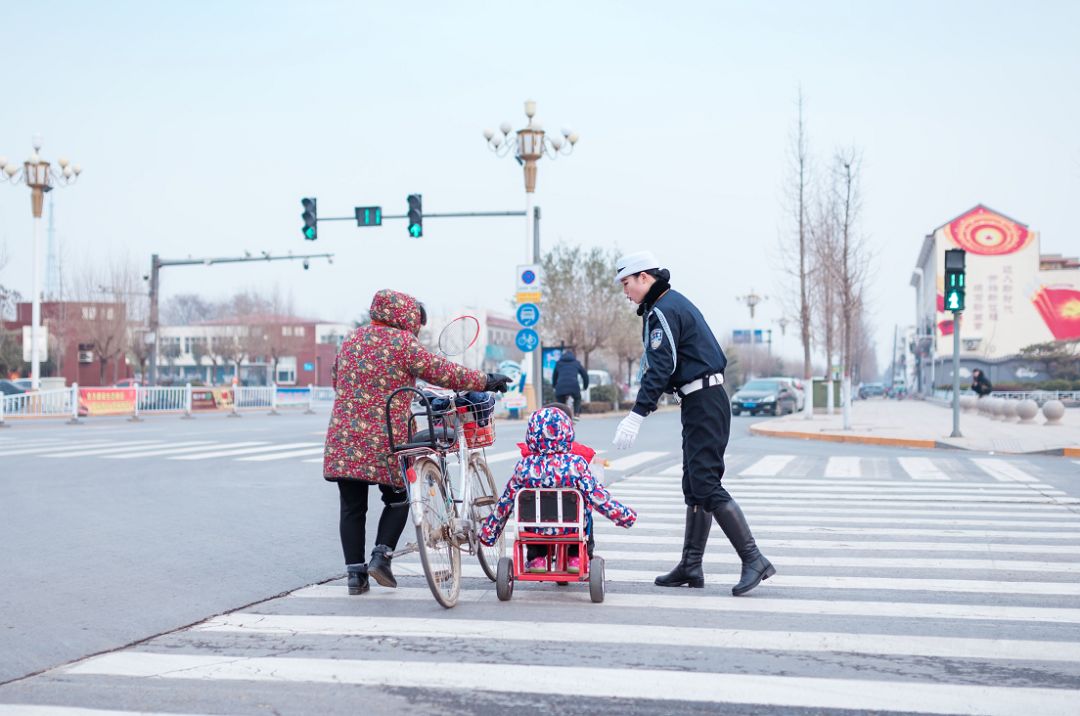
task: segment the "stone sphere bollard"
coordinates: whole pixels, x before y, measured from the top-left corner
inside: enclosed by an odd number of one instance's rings
[[[990,403],[988,407],[989,411],[989,416],[992,420],[999,421],[1003,420],[1003,399],[999,398],[991,398]]]
[[[976,399],[976,411],[980,414],[986,414],[989,403],[989,398],[982,396],[978,396]]]
[[[965,395],[960,397],[960,407],[965,412],[972,412],[976,407],[977,401],[977,397],[972,395]]]
[[[1018,401],[1011,399],[1004,399],[1003,404],[1003,420],[1007,422],[1012,422],[1017,419],[1018,411]]]
[[[1063,403],[1058,400],[1047,400],[1041,409],[1046,420],[1045,425],[1058,425],[1065,413],[1065,409]]]
[[[1033,399],[1026,399],[1019,402],[1017,406],[1017,413],[1021,423],[1030,424],[1035,422],[1034,419],[1039,411],[1038,404]]]

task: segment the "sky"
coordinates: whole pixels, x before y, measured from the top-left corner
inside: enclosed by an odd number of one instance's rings
[[[120,258],[147,270],[153,253],[166,258],[329,252],[335,262],[251,264],[165,268],[161,297],[195,291],[219,300],[238,290],[280,288],[304,316],[347,321],[359,316],[379,287],[408,291],[446,314],[465,304],[509,312],[517,265],[527,261],[523,218],[429,218],[422,239],[410,239],[403,220],[363,229],[347,221],[320,224],[317,242],[302,240],[300,198],[317,197],[320,217],[351,215],[354,206],[381,205],[386,214],[404,213],[408,193],[422,193],[425,212],[522,210],[525,203],[523,171],[511,157],[497,157],[486,148],[481,131],[505,121],[524,127],[523,101],[533,99],[547,131],[570,127],[582,137],[572,155],[541,159],[536,195],[544,249],[558,242],[626,251],[653,250],[672,274],[672,284],[698,304],[722,341],[751,322],[739,295],[763,294],[755,327],[773,328],[780,353],[800,354],[792,329],[781,339],[776,321],[791,314],[792,279],[780,269],[779,239],[792,231],[784,191],[797,94],[802,90],[810,149],[821,173],[838,148],[855,147],[862,157],[862,210],[858,228],[873,259],[868,298],[883,366],[896,326],[914,322],[912,270],[925,234],[981,202],[1039,231],[1042,252],[1080,254],[1080,236],[1067,216],[1080,196],[1080,51],[1080,2],[503,2],[62,2],[39,0],[0,7],[7,59],[0,74],[0,155],[23,161],[35,132],[44,137],[43,158],[68,157],[84,168],[80,182],[52,193],[67,274]],[[0,245],[8,257],[0,283],[30,295],[32,224],[27,187],[0,185]]]

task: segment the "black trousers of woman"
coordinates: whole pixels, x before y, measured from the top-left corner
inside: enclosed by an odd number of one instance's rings
[[[358,480],[339,480],[338,484],[340,500],[340,514],[339,531],[346,565],[361,564],[367,562],[366,529],[369,488],[375,484]],[[397,492],[390,486],[378,485],[384,505],[379,521],[375,541],[375,545],[383,545],[395,549],[406,524],[408,516],[407,495],[405,491]]]

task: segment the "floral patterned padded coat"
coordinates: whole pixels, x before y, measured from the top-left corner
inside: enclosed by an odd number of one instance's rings
[[[533,413],[528,423],[526,445],[530,453],[519,460],[509,481],[493,512],[483,523],[479,537],[484,544],[493,545],[503,530],[507,520],[514,509],[517,492],[524,488],[576,487],[586,497],[585,504],[587,510],[595,509],[619,526],[629,528],[636,522],[637,514],[635,510],[615,500],[605,486],[592,476],[588,462],[581,454],[572,452],[574,436],[573,423],[563,411],[553,408],[543,408]],[[542,528],[536,531],[542,534],[567,534],[577,530],[569,528]],[[587,515],[587,526],[591,524],[591,515]]]
[[[370,310],[371,324],[357,329],[344,341],[333,366],[333,383],[336,394],[326,438],[324,456],[324,480],[360,480],[373,483],[401,486],[400,476],[390,474],[386,460],[390,451],[384,412],[387,398],[398,388],[415,385],[418,376],[431,384],[456,390],[482,390],[486,383],[486,373],[469,369],[430,353],[416,339],[421,323],[419,303],[409,295],[391,290],[381,290],[374,295]],[[395,442],[404,442],[407,436],[410,397],[404,394],[394,401],[391,421]]]

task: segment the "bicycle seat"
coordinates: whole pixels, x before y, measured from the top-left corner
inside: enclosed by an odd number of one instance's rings
[[[426,429],[415,432],[410,442],[396,445],[397,448],[404,449],[422,447],[431,447],[432,430]],[[456,443],[457,439],[457,433],[454,428],[443,425],[435,428],[435,440],[439,443],[443,444]]]

